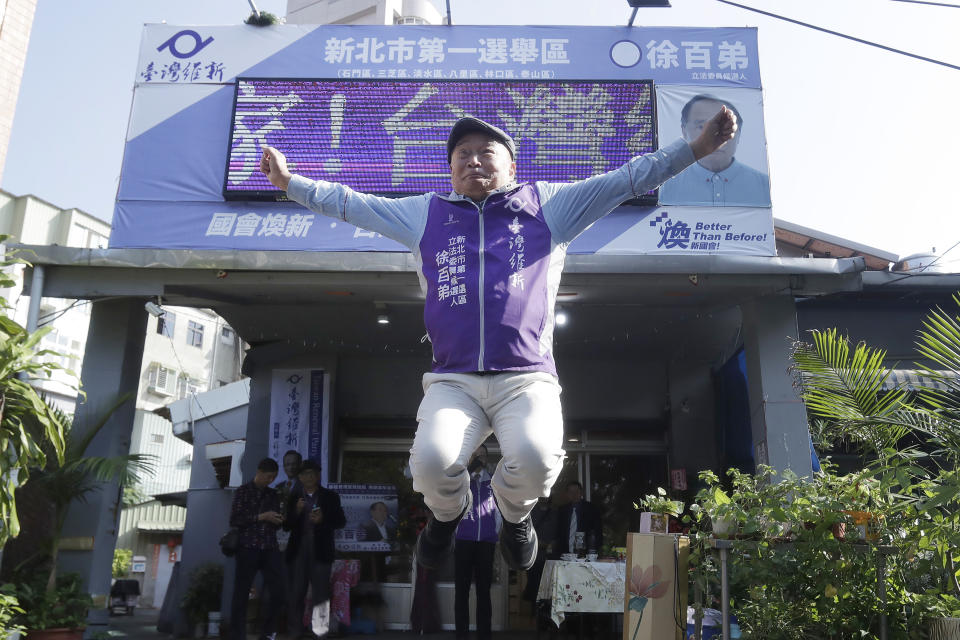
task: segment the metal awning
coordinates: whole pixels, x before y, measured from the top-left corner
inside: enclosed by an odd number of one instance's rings
[[[136,528],[140,531],[155,533],[183,533],[185,522],[150,521],[139,521]]]
[[[912,391],[917,391],[921,389],[934,389],[944,391],[951,390],[942,380],[924,375],[923,370],[905,369],[892,369],[883,386],[884,390],[891,390],[895,388],[900,388]],[[938,371],[937,374],[944,377],[950,377],[956,379],[957,377],[952,371]]]

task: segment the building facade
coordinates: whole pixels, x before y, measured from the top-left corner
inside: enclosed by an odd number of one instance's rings
[[[17,196],[0,190],[0,234],[9,236],[8,242],[87,248],[106,248],[111,226],[96,217],[77,209],[63,209],[32,195]],[[49,379],[37,381],[37,385],[48,399],[70,415],[74,412],[77,396],[76,386],[82,362],[91,308],[90,302],[55,298],[42,298],[39,310],[38,327],[50,326],[50,330],[41,341],[41,347],[63,355],[47,357],[65,368],[54,372]],[[23,290],[23,265],[14,265],[9,268],[15,286],[0,293],[13,308],[12,317],[23,326],[27,325],[29,299],[21,295]],[[29,261],[30,254],[18,254],[19,258]]]
[[[142,559],[138,566],[144,605],[160,604],[163,598],[185,522],[185,507],[175,504],[163,504],[154,497],[186,491],[189,486],[192,448],[172,435],[171,422],[161,414],[169,403],[239,380],[243,345],[234,330],[212,310],[199,308],[163,307],[163,316],[149,316],[144,339],[144,349],[128,452],[154,456],[154,471],[127,497],[133,503],[122,511],[117,546],[132,549]],[[106,248],[111,225],[79,209],[62,209],[32,195],[17,196],[0,190],[0,234],[10,236],[9,242],[88,249]],[[58,353],[45,357],[64,368],[53,372],[50,378],[34,382],[44,395],[67,414],[74,415],[93,301],[45,297],[40,302],[36,328],[49,328],[39,347]],[[28,324],[29,296],[22,296],[24,265],[9,266],[15,286],[0,293],[12,307],[12,317],[24,327]],[[31,255],[26,252],[17,255],[29,262]]]
[[[37,0],[0,0],[0,177],[2,177],[20,87]]]
[[[443,24],[445,19],[430,0],[288,0],[286,18],[286,22],[292,24],[333,24],[378,25],[422,24],[435,25]]]

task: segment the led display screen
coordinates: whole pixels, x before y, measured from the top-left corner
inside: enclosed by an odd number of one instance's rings
[[[393,196],[450,191],[449,170],[446,155],[446,139],[453,122],[465,115],[479,117],[505,130],[517,142],[517,176],[519,181],[569,182],[612,170],[633,157],[656,149],[655,101],[652,82],[524,81],[469,81],[465,80],[389,81],[238,79],[223,195],[230,199],[272,199],[281,195],[258,170],[262,145],[274,146],[286,155],[292,172],[314,179],[340,182],[359,191]]]

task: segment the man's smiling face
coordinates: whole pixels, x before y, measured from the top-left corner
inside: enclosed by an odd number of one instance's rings
[[[458,193],[476,200],[483,200],[489,193],[514,182],[516,167],[509,150],[500,142],[482,133],[471,133],[462,137],[457,143],[453,150],[450,163],[453,189]]]

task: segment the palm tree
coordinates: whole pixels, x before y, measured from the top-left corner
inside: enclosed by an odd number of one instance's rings
[[[65,423],[45,403],[31,383],[39,379],[48,378],[54,370],[63,368],[54,362],[44,361],[51,351],[37,349],[40,341],[50,328],[40,329],[32,334],[8,316],[11,307],[0,297],[0,549],[10,538],[19,535],[20,524],[16,506],[16,489],[27,481],[30,469],[45,466],[49,455],[59,462],[63,456]],[[7,267],[26,263],[8,252],[0,258],[0,289],[15,286]],[[0,235],[0,245],[7,240],[9,236]]]
[[[84,503],[89,494],[99,489],[102,482],[117,481],[121,488],[137,484],[141,473],[152,472],[155,455],[129,454],[107,457],[85,455],[89,445],[117,409],[130,400],[132,394],[128,393],[114,401],[82,435],[75,431],[69,417],[55,407],[50,409],[62,423],[70,425],[66,428],[64,452],[61,461],[50,457],[45,467],[35,472],[34,483],[52,507],[53,513],[53,524],[49,538],[49,559],[50,565],[46,590],[51,593],[55,588],[57,560],[65,522],[69,507],[73,502]]]
[[[793,358],[802,397],[813,420],[811,426],[816,436],[826,442],[849,441],[860,445],[874,460],[870,463],[877,474],[894,474],[903,494],[899,497],[912,507],[919,531],[917,546],[939,556],[948,582],[956,597],[960,597],[960,584],[955,567],[957,550],[960,546],[960,380],[960,318],[938,307],[928,313],[916,341],[918,356],[930,364],[915,364],[922,376],[938,383],[937,388],[924,386],[915,392],[888,382],[892,371],[884,366],[885,352],[860,343],[851,349],[850,340],[833,329],[811,332],[811,343],[795,343]],[[960,308],[960,295],[953,295],[953,300]]]

